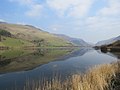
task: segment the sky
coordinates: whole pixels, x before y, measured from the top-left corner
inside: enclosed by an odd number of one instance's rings
[[[0,5],[0,21],[12,23],[21,24],[26,25],[27,24],[35,26],[40,28],[45,31],[47,31],[51,33],[64,34],[73,37],[80,38],[88,42],[96,43],[96,42],[107,39],[119,36],[120,34],[120,0],[1,0]]]

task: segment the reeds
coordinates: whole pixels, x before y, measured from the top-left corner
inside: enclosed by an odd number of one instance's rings
[[[119,72],[119,68],[120,64],[117,62],[118,63],[109,64],[99,65],[94,67],[90,69],[84,74],[82,75],[83,74],[72,75],[72,76],[67,78],[65,81],[61,81],[61,79],[57,77],[54,77],[54,78],[50,80],[46,80],[40,81],[36,83],[35,81],[32,85],[32,86],[28,84],[28,85],[25,86],[24,90],[115,90],[115,86],[116,78],[118,76],[116,76]]]

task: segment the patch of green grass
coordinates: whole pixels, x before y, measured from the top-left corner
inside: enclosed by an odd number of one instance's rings
[[[33,44],[29,42],[24,40],[14,38],[8,37],[6,37],[2,36],[3,40],[0,42],[0,46],[4,46],[13,47],[19,47],[32,45]]]
[[[0,46],[4,46],[5,45],[1,42],[0,41]]]

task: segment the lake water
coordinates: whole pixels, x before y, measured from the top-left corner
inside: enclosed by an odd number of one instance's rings
[[[50,78],[57,74],[58,75],[63,79],[73,74],[83,73],[91,67],[92,67],[99,64],[110,63],[114,62],[118,60],[120,56],[119,56],[120,54],[114,53],[103,53],[99,50],[95,50],[91,48],[83,48],[79,49],[56,49],[48,49],[30,50],[21,50],[1,51],[0,54],[0,90],[13,90],[16,88],[14,87],[21,88],[22,88],[28,80],[40,80],[44,78]],[[23,89],[19,89],[21,90]]]

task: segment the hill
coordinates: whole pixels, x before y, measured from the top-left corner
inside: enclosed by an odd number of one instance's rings
[[[18,40],[27,41],[27,42],[32,43],[38,46],[73,46],[73,44],[68,41],[63,39],[63,38],[58,37],[55,35],[44,31],[40,29],[30,25],[24,25],[14,24],[4,23],[0,23],[0,30],[4,30],[11,33],[12,37],[8,37],[4,36],[7,40],[11,38],[12,41],[16,41],[12,39],[14,39]],[[4,43],[5,42],[0,42],[0,45],[3,45]]]
[[[120,47],[120,40],[116,41],[113,43],[106,46],[110,47]]]
[[[119,40],[120,40],[120,36],[113,38],[107,40],[101,41],[97,43],[96,42],[96,46],[108,45],[113,43]]]
[[[59,37],[64,39],[72,43],[76,46],[92,46],[83,40],[78,38],[73,38],[63,34],[54,34],[57,35]]]
[[[119,40],[117,41],[116,41],[108,45],[105,45],[101,46],[101,51],[106,52],[108,51],[113,52],[120,52],[120,40]]]

